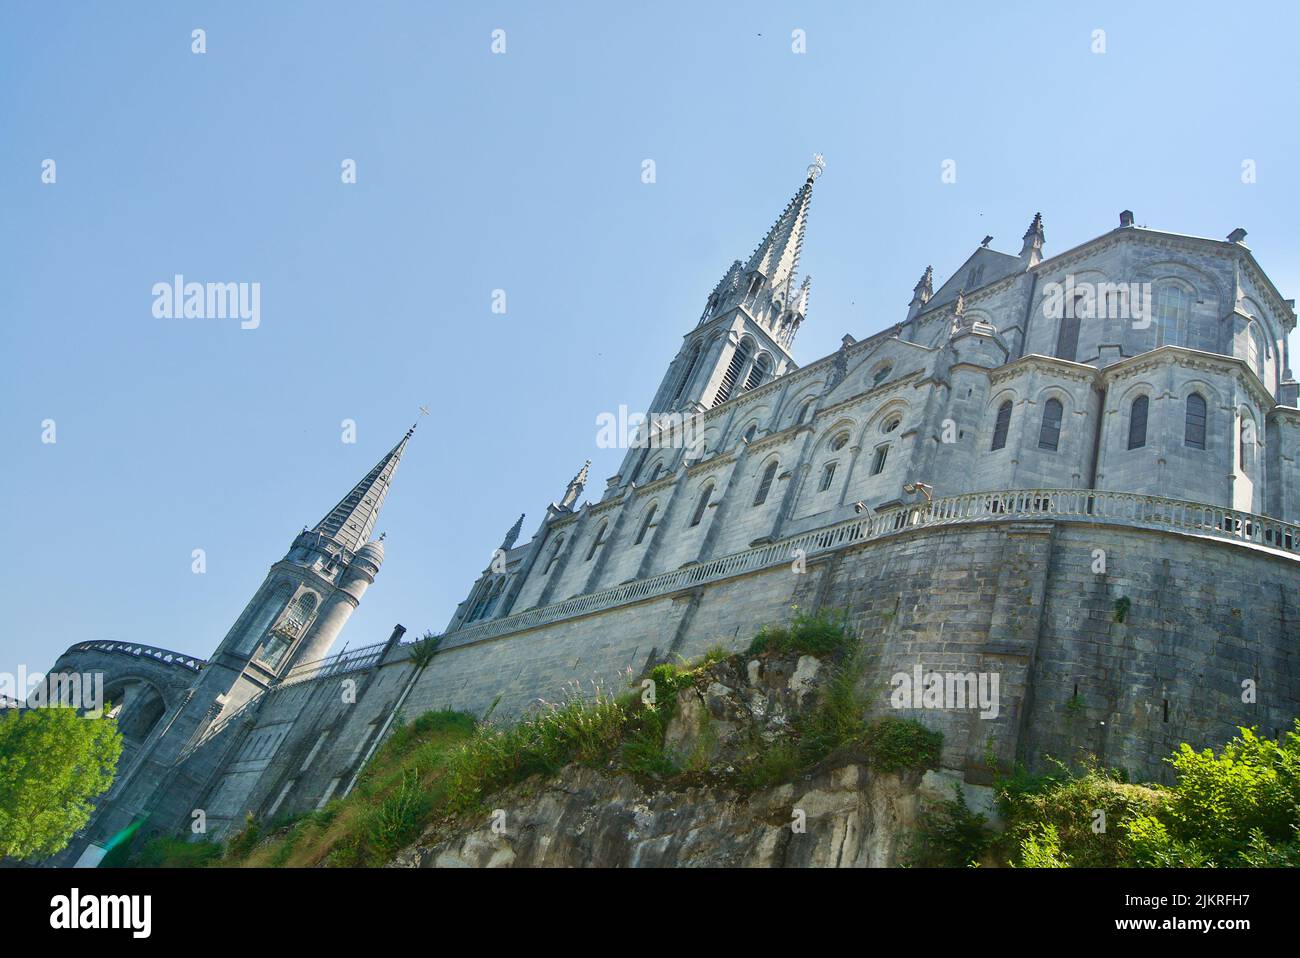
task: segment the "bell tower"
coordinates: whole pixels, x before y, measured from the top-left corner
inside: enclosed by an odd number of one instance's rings
[[[690,415],[705,410],[796,368],[791,352],[795,335],[806,317],[810,292],[810,276],[795,284],[814,183],[824,169],[824,160],[818,153],[807,170],[806,179],[747,261],[735,260],[712,291],[694,328],[685,336],[679,352],[670,365],[648,409],[651,432],[655,413]],[[637,474],[647,459],[649,448],[630,449],[617,480],[619,485],[647,479]]]

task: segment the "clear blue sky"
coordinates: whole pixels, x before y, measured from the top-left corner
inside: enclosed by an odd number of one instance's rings
[[[527,511],[524,542],[585,458],[594,459],[589,497],[598,498],[621,453],[594,447],[598,412],[643,406],[729,261],[749,254],[820,151],[828,164],[814,197],[803,265],[814,277],[810,314],[794,350],[804,363],[898,320],[926,263],[945,279],[987,233],[1013,254],[1034,211],[1044,212],[1049,255],[1113,227],[1126,206],[1142,225],[1219,238],[1238,225],[1285,297],[1300,294],[1293,5],[1093,4],[1074,12],[1048,4],[529,4],[269,3],[6,4],[0,12],[0,261],[4,280],[0,351],[0,511],[7,548],[0,619],[0,670],[44,669],[73,641],[110,637],[207,655],[303,524],[314,524],[429,405],[379,522],[388,533],[386,566],[343,636],[354,646],[384,640],[394,623],[440,631],[518,512]],[[150,288],[179,272],[191,280],[261,283],[261,328],[242,331],[234,321],[154,319]],[[358,443],[340,443],[340,421],[357,420]],[[358,184],[339,182],[344,158],[357,160]],[[208,574],[191,574],[192,549],[206,549]],[[207,54],[191,54],[192,29],[207,30]],[[494,288],[507,290],[507,315],[489,311]],[[491,55],[492,29],[506,30],[507,54]],[[957,160],[957,184],[941,184],[940,163]],[[40,183],[43,159],[57,161],[57,184]],[[41,444],[43,419],[57,421],[57,444]],[[1241,183],[1241,161],[1256,160],[1258,183]],[[790,52],[794,28],[806,30],[807,54]],[[656,160],[657,183],[640,182],[644,158]],[[1096,28],[1106,30],[1106,54],[1089,52]]]

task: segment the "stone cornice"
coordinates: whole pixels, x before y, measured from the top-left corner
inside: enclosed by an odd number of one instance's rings
[[[1046,370],[1062,378],[1083,382],[1095,383],[1102,372],[1094,367],[1040,354],[1030,354],[990,371],[989,379],[991,385],[997,385],[1030,370]]]

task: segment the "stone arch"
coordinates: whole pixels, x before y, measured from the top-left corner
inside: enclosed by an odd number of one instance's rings
[[[116,719],[118,730],[128,744],[137,746],[143,743],[167,711],[166,697],[161,689],[148,677],[136,672],[130,672],[106,681],[104,689],[104,703],[108,715]]]
[[[638,516],[635,527],[635,534],[633,545],[640,545],[646,540],[651,531],[657,524],[659,504],[657,499],[651,499],[643,508]]]
[[[1217,277],[1187,262],[1180,260],[1161,260],[1139,265],[1134,275],[1135,281],[1151,284],[1153,310],[1159,313],[1160,285],[1171,283],[1179,285],[1189,296],[1187,307],[1187,323],[1184,338],[1175,344],[1208,351],[1219,351],[1219,334],[1215,322],[1222,313],[1223,292]],[[1157,317],[1153,315],[1151,327],[1144,332],[1150,333],[1151,348],[1160,343]]]

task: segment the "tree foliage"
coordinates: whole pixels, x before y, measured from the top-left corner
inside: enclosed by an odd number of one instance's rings
[[[0,709],[0,857],[24,858],[47,857],[63,849],[76,831],[87,823],[92,809],[92,800],[110,788],[123,744],[114,719],[83,717],[71,708],[38,708],[25,710]]]

